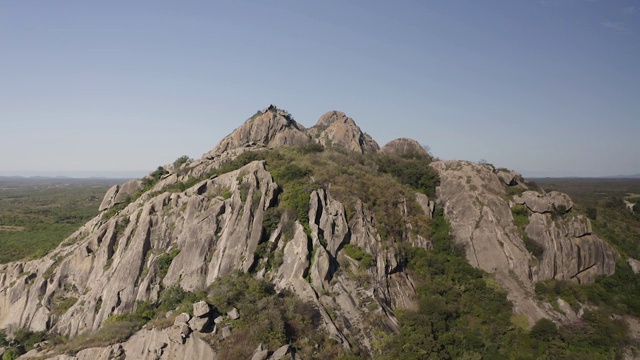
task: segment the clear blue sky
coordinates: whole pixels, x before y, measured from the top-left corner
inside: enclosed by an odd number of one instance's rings
[[[104,1],[1,1],[0,11],[0,175],[33,174],[89,175],[128,174],[139,176],[184,154],[199,158],[256,111],[272,103],[289,111],[303,125],[312,126],[322,113],[334,109],[344,111],[382,145],[396,137],[411,137],[427,145],[440,159],[486,160],[498,166],[512,168],[528,176],[595,176],[640,173],[640,0],[444,1]]]

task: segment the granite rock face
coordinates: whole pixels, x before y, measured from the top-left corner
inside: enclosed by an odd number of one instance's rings
[[[517,184],[516,176],[503,170],[497,170],[487,164],[477,164],[465,161],[439,161],[431,164],[440,174],[441,184],[437,191],[437,201],[444,209],[445,217],[451,222],[454,239],[466,247],[468,260],[471,264],[488,272],[496,274],[496,280],[508,290],[510,299],[514,302],[515,311],[525,315],[534,322],[541,317],[557,317],[553,310],[537,304],[532,298],[534,282],[549,279],[571,280],[580,283],[592,282],[597,276],[614,274],[617,253],[603,240],[592,234],[590,221],[585,216],[569,214],[574,204],[567,195],[555,191],[545,194],[534,191],[523,191],[527,187]],[[529,216],[529,223],[525,229],[516,229],[510,207],[516,204],[525,205]],[[537,260],[525,247],[521,231],[525,231],[529,238],[545,248],[543,253]],[[521,187],[522,195],[510,198],[505,191],[508,186]]]
[[[371,318],[386,331],[398,331],[397,309],[414,309],[414,281],[406,271],[402,242],[431,250],[430,240],[408,230],[395,242],[388,241],[379,233],[378,220],[362,199],[355,199],[349,208],[332,196],[331,186],[310,189],[308,223],[304,223],[283,212],[269,235],[263,225],[267,212],[276,207],[283,190],[269,172],[265,161],[253,161],[234,171],[210,177],[211,172],[244,152],[283,146],[303,145],[340,147],[356,153],[379,152],[378,144],[342,112],[333,111],[323,115],[315,126],[307,130],[284,111],[271,106],[253,116],[201,158],[175,169],[166,165],[166,172],[150,190],[140,195],[143,183],[138,179],[109,189],[100,207],[101,214],[85,224],[49,254],[40,259],[0,265],[0,328],[12,332],[19,328],[54,331],[69,336],[100,329],[109,316],[133,312],[140,301],[157,303],[161,290],[176,286],[188,291],[203,290],[217,280],[238,271],[273,283],[277,291],[288,291],[313,305],[320,312],[322,329],[345,348],[373,349],[373,344],[380,340],[372,329]],[[561,318],[551,308],[536,303],[532,297],[535,281],[554,278],[586,283],[603,274],[613,274],[617,253],[593,233],[588,218],[572,215],[573,202],[565,194],[526,191],[515,173],[465,161],[437,161],[430,165],[440,173],[441,182],[434,200],[423,194],[408,193],[394,200],[387,210],[410,230],[415,213],[410,215],[407,204],[413,200],[429,219],[433,217],[437,202],[451,224],[454,240],[465,246],[469,263],[492,274],[507,291],[517,311],[534,321],[542,317]],[[210,327],[218,327],[220,333],[230,335],[233,327],[224,323],[244,315],[238,311],[222,316],[202,301],[193,306],[194,317],[179,314],[173,326],[164,330],[141,330],[128,341],[108,347],[82,350],[72,357],[60,354],[56,359],[172,359],[215,358],[215,353],[199,336]],[[379,151],[394,155],[427,154],[417,141],[398,138]],[[510,205],[520,204],[528,209],[529,225],[524,229],[515,228]],[[524,246],[522,231],[545,249],[538,260]],[[371,257],[366,266],[347,254],[346,245],[356,246]],[[72,298],[76,300],[67,311],[54,311],[60,300]],[[507,197],[507,187],[520,187],[522,196]],[[265,265],[274,253],[283,259],[274,267]],[[262,348],[254,355],[262,359],[270,353]],[[171,259],[169,267],[160,270],[168,255]],[[120,203],[117,213],[107,210]]]
[[[324,146],[335,146],[359,153],[376,152],[379,150],[379,146],[369,135],[365,133],[356,125],[355,121],[344,113],[339,111],[332,111],[326,113],[320,117],[314,128],[309,129],[310,135],[315,138],[317,142]]]

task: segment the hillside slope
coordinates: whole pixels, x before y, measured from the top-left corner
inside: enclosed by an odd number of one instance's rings
[[[263,344],[254,354],[269,354],[277,350],[305,358],[326,358],[354,352],[366,357],[379,353],[386,336],[403,330],[398,314],[419,309],[416,272],[411,270],[410,261],[415,250],[437,251],[438,219],[434,219],[437,201],[450,225],[453,241],[463,247],[470,264],[490,274],[482,284],[493,278],[507,292],[516,313],[525,316],[529,326],[545,317],[561,323],[574,320],[576,315],[533,298],[534,282],[547,279],[567,279],[584,284],[614,272],[617,253],[605,242],[591,233],[589,220],[571,212],[572,203],[565,194],[531,192],[516,174],[486,165],[460,161],[435,161],[412,139],[399,139],[381,148],[344,113],[333,111],[323,115],[315,126],[307,130],[284,111],[271,106],[253,116],[198,161],[178,161],[160,168],[146,177],[109,189],[100,207],[103,213],[86,224],[45,258],[0,266],[0,327],[14,334],[19,328],[54,333],[70,338],[96,335],[124,322],[134,337],[114,337],[83,351],[91,342],[66,350],[69,355],[58,355],[63,346],[39,346],[32,353],[57,358],[144,358],[133,354],[152,354],[148,358],[188,358],[192,356],[253,356],[256,345]],[[247,333],[252,325],[243,319],[264,319],[242,304],[257,303],[270,298],[286,321],[271,332]],[[240,283],[252,290],[235,298],[222,297]],[[200,300],[209,301],[213,310],[198,317],[195,305]],[[297,320],[293,307],[314,314],[309,321]],[[313,329],[322,329],[321,336],[312,336]],[[157,309],[174,312],[166,315]]]

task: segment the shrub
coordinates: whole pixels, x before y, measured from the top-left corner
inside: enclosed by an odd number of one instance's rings
[[[181,250],[177,248],[173,248],[170,252],[163,253],[157,260],[158,267],[158,276],[162,279],[165,277],[172,262],[175,257],[179,254]]]
[[[173,164],[174,170],[176,170],[178,169],[184,164],[191,162],[191,160],[187,155],[183,155],[176,159]]]
[[[64,314],[68,310],[76,303],[78,299],[74,297],[66,297],[64,298],[54,298],[53,302],[51,306],[51,310],[52,314],[56,315],[60,315]]]
[[[514,221],[514,225],[523,230],[529,223],[529,214],[527,209],[524,205],[516,204],[511,209]]]
[[[21,354],[21,353],[18,349],[14,348],[10,348],[6,350],[2,357],[2,360],[13,360],[18,358]]]
[[[538,320],[532,328],[530,332],[531,336],[535,339],[545,341],[549,341],[557,336],[558,332],[558,328],[554,322],[545,318],[541,318],[543,319]]]
[[[348,256],[359,262],[359,268],[366,269],[372,266],[374,262],[374,260],[372,256],[359,246],[352,244],[346,244],[343,248]]]

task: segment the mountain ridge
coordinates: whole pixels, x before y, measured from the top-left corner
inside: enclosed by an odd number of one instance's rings
[[[279,294],[289,292],[317,308],[320,327],[347,352],[356,348],[364,354],[374,354],[379,337],[373,329],[379,327],[393,333],[400,330],[396,311],[415,308],[415,281],[407,270],[406,252],[409,247],[429,251],[435,248],[430,226],[437,205],[452,226],[451,234],[472,265],[494,275],[496,282],[506,290],[517,314],[525,316],[529,325],[545,317],[560,323],[574,320],[577,315],[534,300],[530,295],[537,280],[560,279],[589,283],[599,275],[612,275],[617,255],[611,247],[591,233],[588,218],[572,214],[572,201],[564,194],[533,191],[517,173],[487,165],[461,161],[434,161],[416,140],[404,138],[391,141],[382,148],[343,113],[334,110],[322,115],[315,127],[307,129],[293,120],[290,114],[272,105],[258,112],[198,160],[166,164],[144,178],[111,187],[100,206],[101,214],[87,223],[54,251],[41,259],[0,265],[0,328],[21,328],[57,332],[71,337],[104,328],[112,318],[137,311],[143,302],[157,303],[172,287],[195,293],[239,271],[271,283]],[[204,347],[190,332],[196,328],[176,323],[175,327],[137,335],[119,346],[123,353],[146,351],[159,344],[156,336],[184,335],[158,356],[166,356],[183,345]],[[57,315],[58,299],[76,299],[72,305]],[[544,251],[536,257],[525,240],[525,234]],[[526,217],[527,226],[515,225],[515,216]]]

